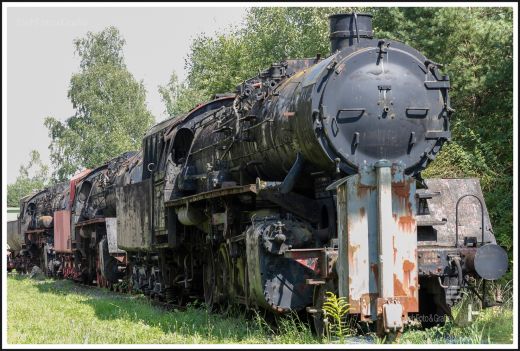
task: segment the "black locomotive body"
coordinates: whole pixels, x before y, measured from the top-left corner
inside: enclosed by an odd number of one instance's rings
[[[68,189],[67,188],[67,182],[63,182],[34,193],[25,197],[20,200],[20,214],[16,224],[12,228],[17,230],[7,233],[15,240],[9,240],[17,243],[21,241],[21,245],[13,245],[13,247],[20,246],[15,250],[13,263],[15,270],[23,272],[29,272],[34,265],[40,266],[43,271],[52,271],[54,268],[53,256],[54,234],[54,212],[63,209],[67,204]]]
[[[202,298],[210,306],[237,304],[265,309],[278,314],[305,310],[313,315],[318,332],[322,327],[322,306],[327,290],[346,298],[352,313],[362,321],[377,324],[381,332],[400,332],[411,316],[420,313],[429,317],[450,315],[450,307],[458,301],[471,276],[494,280],[507,270],[507,255],[495,242],[478,179],[422,179],[420,175],[450,137],[449,77],[439,72],[439,65],[403,43],[372,38],[371,15],[339,15],[330,16],[332,54],[326,58],[298,59],[278,63],[239,85],[234,93],[220,95],[182,116],[173,117],[156,125],[144,136],[142,153],[122,155],[73,183],[76,196],[71,198],[72,249],[76,274],[106,287],[118,283],[159,300],[182,304],[191,299]]]

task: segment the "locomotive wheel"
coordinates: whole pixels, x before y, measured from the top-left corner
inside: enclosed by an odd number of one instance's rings
[[[203,265],[203,282],[204,298],[205,304],[209,307],[207,308],[213,309],[216,301],[215,297],[216,289],[215,264],[213,255],[213,251],[211,249],[206,252],[206,259]]]
[[[206,257],[207,261],[203,264],[203,283],[205,303],[212,311],[217,311],[221,313],[226,313],[230,307],[229,301],[228,286],[231,283],[229,279],[229,263],[226,244],[222,244],[217,253],[212,250],[207,252]]]
[[[177,304],[180,306],[185,306],[187,302],[188,298],[188,296],[182,291],[176,296],[177,298]]]
[[[217,274],[216,276],[217,282],[216,280],[217,289],[219,296],[219,311],[225,314],[229,312],[231,304],[229,292],[230,290],[229,288],[233,283],[230,276],[230,267],[229,256],[227,246],[224,242],[220,247],[218,254],[216,270]]]

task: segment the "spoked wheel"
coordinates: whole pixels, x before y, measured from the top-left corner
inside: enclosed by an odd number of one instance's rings
[[[318,311],[312,314],[312,320],[315,334],[320,337],[326,336],[327,331],[326,328],[326,320],[322,311],[323,305],[326,300],[327,292],[332,292],[337,295],[337,290],[334,286],[332,280],[328,280],[325,284],[319,285],[315,287],[313,300],[314,306]]]
[[[218,307],[220,313],[227,314],[231,308],[231,304],[229,292],[232,290],[228,288],[233,284],[230,273],[230,262],[228,250],[226,244],[222,243],[220,247],[218,252],[218,256],[216,260],[216,280],[217,289],[219,296]]]
[[[215,264],[213,255],[213,251],[211,249],[206,252],[206,260],[203,265],[203,281],[204,299],[205,303],[209,308],[213,310],[216,302],[216,285],[215,268]]]
[[[208,251],[206,255],[206,261],[203,267],[203,283],[205,303],[213,311],[224,313],[228,311],[230,307],[228,299],[228,285],[233,283],[229,279],[229,275],[227,250],[224,243],[219,249],[218,252]]]

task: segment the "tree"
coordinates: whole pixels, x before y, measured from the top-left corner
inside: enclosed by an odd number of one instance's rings
[[[179,115],[187,112],[194,108],[198,104],[206,99],[203,93],[187,86],[186,82],[180,83],[175,72],[172,72],[170,79],[165,86],[159,86],[158,89],[166,108],[164,112],[171,117]]]
[[[30,194],[34,191],[42,189],[49,184],[48,170],[48,166],[42,162],[38,151],[34,150],[30,152],[30,161],[25,165],[21,165],[19,169],[19,174],[15,182],[7,185],[7,202],[8,206],[17,207],[19,206],[19,200],[23,197]]]
[[[185,82],[179,83],[175,74],[173,89],[168,89],[173,99],[164,98],[165,87],[159,87],[168,111],[187,112],[195,104],[207,100],[214,94],[233,91],[237,85],[244,80],[254,76],[273,63],[289,58],[314,57],[319,53],[325,55],[330,51],[328,37],[328,15],[339,12],[350,12],[354,8],[290,7],[291,8],[277,7],[273,8],[251,8],[246,16],[243,28],[231,27],[212,36],[201,35],[193,40],[185,65],[188,74]],[[364,11],[364,8],[356,8],[357,11]]]
[[[146,91],[142,82],[137,82],[124,63],[123,49],[125,41],[115,27],[109,27],[98,33],[88,32],[84,38],[74,40],[75,52],[80,58],[80,72],[72,75],[68,92],[68,96],[77,112],[64,122],[48,116],[43,124],[49,129],[51,158],[55,167],[54,178],[61,180],[68,178],[79,168],[93,168],[122,153],[140,147],[143,136],[155,120],[146,107]]]

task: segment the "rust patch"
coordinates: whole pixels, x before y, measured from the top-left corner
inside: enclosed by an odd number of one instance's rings
[[[412,262],[406,259],[403,263],[403,271],[411,271],[415,268],[415,264]]]
[[[399,219],[398,224],[400,229],[408,233],[411,233],[414,226],[415,226],[416,222],[413,216],[409,215],[404,215],[406,216],[400,216]]]
[[[397,248],[395,246],[395,234],[392,238],[393,253],[394,265],[396,261],[397,252]]]
[[[349,309],[348,313],[352,314],[359,313],[360,313],[360,301],[358,300],[354,300],[349,294]]]
[[[410,279],[410,271],[405,271],[403,274],[404,288],[407,290],[405,291],[409,291],[411,277]]]
[[[405,203],[409,214],[412,214],[411,202],[409,200],[411,182],[410,180],[408,181],[398,182],[392,183],[392,189],[394,194],[398,197],[399,197],[402,202]]]
[[[398,296],[394,297],[400,302],[403,307],[403,313],[417,312],[419,311],[418,307],[418,303],[417,299],[413,297],[402,296],[396,297]],[[382,298],[378,298],[377,301],[377,312],[378,314],[382,314],[382,308],[384,304],[386,301]]]
[[[362,185],[360,184],[357,188],[357,195],[359,199],[363,198],[372,191],[375,190],[376,186],[372,186]]]
[[[399,197],[406,198],[409,196],[410,190],[410,183],[405,181],[401,182],[396,182],[392,184],[392,188],[395,195]]]
[[[406,298],[401,300],[402,306],[403,304],[404,309],[407,313],[414,312],[418,312],[419,310],[418,306],[418,302],[417,298],[413,297],[408,297]]]
[[[394,295],[397,296],[407,296],[402,283],[398,278],[396,274],[394,272]]]
[[[361,207],[359,211],[360,212],[360,216],[363,217],[366,215],[366,212],[364,207]]]
[[[378,293],[366,293],[362,294],[360,299],[356,301],[356,312],[352,312],[352,307],[349,313],[359,313],[362,315],[360,316],[362,320],[369,320],[365,317],[367,317],[371,316],[371,310],[369,305],[373,304],[377,304],[378,298]],[[366,305],[368,314],[364,315],[363,315],[361,307],[362,305]]]
[[[354,257],[356,253],[356,252],[359,248],[359,245],[354,246],[349,244],[348,247],[348,259],[349,265],[350,267],[354,267],[355,262]]]
[[[411,282],[411,271],[415,268],[415,264],[411,262],[408,260],[404,260],[403,264],[404,280],[405,285],[407,290],[411,289],[410,288]]]

